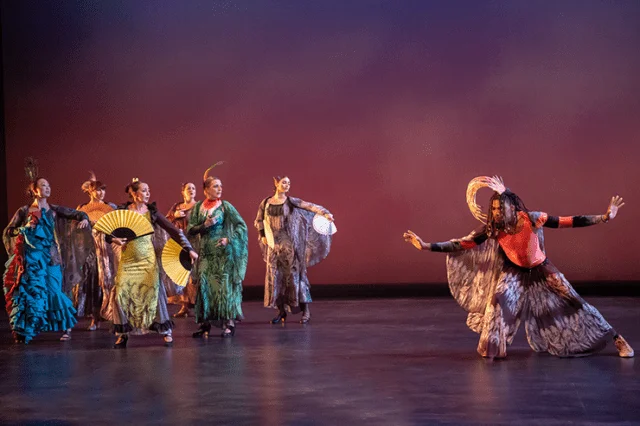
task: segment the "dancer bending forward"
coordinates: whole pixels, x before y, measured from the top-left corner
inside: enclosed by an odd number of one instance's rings
[[[618,334],[596,309],[579,296],[564,276],[547,258],[544,246],[543,228],[583,227],[607,222],[615,217],[619,208],[625,205],[620,197],[614,196],[605,215],[557,217],[541,212],[530,212],[518,196],[506,188],[500,178],[478,177],[471,181],[467,190],[467,201],[473,215],[485,225],[463,238],[441,243],[426,243],[412,231],[404,232],[404,239],[420,250],[447,252],[447,271],[450,290],[457,302],[468,312],[467,325],[481,336],[477,350],[482,357],[501,358],[506,357],[506,348],[512,342],[521,321],[524,323],[528,341],[533,350],[563,357],[588,355],[603,348],[609,339],[613,340],[621,357],[634,357],[634,351],[622,336]],[[476,192],[485,186],[495,191],[487,216],[476,203]]]

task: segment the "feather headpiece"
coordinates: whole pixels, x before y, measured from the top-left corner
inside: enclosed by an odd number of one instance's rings
[[[483,212],[483,209],[477,204],[476,197],[477,192],[482,188],[488,188],[500,194],[504,193],[506,190],[503,179],[498,176],[491,177],[485,176],[480,176],[471,180],[468,185],[466,195],[467,203],[473,216],[481,222],[485,224],[487,223],[487,214]]]
[[[38,164],[37,160],[32,157],[26,157],[25,160],[25,174],[29,182],[29,183],[33,183],[39,175],[39,171]]]
[[[208,177],[208,173],[214,168],[217,166],[221,165],[225,162],[224,161],[220,161],[218,162],[217,162],[205,170],[203,177],[203,181],[206,181]]]

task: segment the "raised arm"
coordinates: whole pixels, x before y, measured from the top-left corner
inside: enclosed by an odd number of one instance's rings
[[[621,207],[625,204],[620,196],[613,196],[606,213],[602,215],[589,215],[567,216],[551,216],[541,212],[539,217],[536,221],[536,225],[552,228],[565,228],[584,227],[594,225],[601,223],[605,223],[616,217],[619,209]]]
[[[179,205],[179,203],[175,203],[170,209],[165,216],[168,219],[173,222],[173,221],[175,218],[175,214],[176,210]]]
[[[484,226],[475,230],[465,237],[444,242],[434,243],[426,243],[417,235],[413,232],[409,230],[403,234],[403,236],[406,242],[410,243],[419,250],[426,250],[436,252],[454,252],[464,250],[471,249],[485,242],[488,238]]]
[[[193,252],[193,248],[182,231],[174,226],[167,218],[160,214],[158,214],[156,218],[156,223],[168,233],[171,238],[180,244],[183,248]]]
[[[56,214],[68,220],[74,220],[80,222],[85,221],[83,220],[89,221],[88,215],[84,212],[74,209],[66,207],[55,205],[50,205],[51,209],[56,212]]]
[[[325,208],[319,205],[314,204],[300,199],[299,198],[289,197],[289,199],[294,206],[323,216],[332,221],[334,216]]]

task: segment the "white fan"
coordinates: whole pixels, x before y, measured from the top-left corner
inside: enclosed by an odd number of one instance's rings
[[[316,214],[313,219],[313,226],[316,232],[322,235],[326,235],[326,236],[335,234],[337,231],[337,229],[334,222],[329,221],[327,218],[320,214]]]

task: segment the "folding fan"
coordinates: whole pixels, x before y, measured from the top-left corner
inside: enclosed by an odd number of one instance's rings
[[[150,222],[141,214],[128,210],[115,210],[104,215],[94,224],[94,229],[117,238],[125,238],[131,240],[154,233],[153,227]]]
[[[178,243],[171,239],[164,246],[161,257],[163,269],[168,277],[177,285],[183,287],[187,284],[192,266],[191,259],[187,250],[183,249]]]
[[[338,231],[334,223],[330,221],[322,215],[316,214],[313,219],[313,226],[316,232],[322,235],[326,236],[335,234]]]
[[[84,212],[88,215],[89,219],[92,223],[96,223],[101,217],[115,210],[112,207],[105,203],[89,203],[85,205],[78,209]]]

